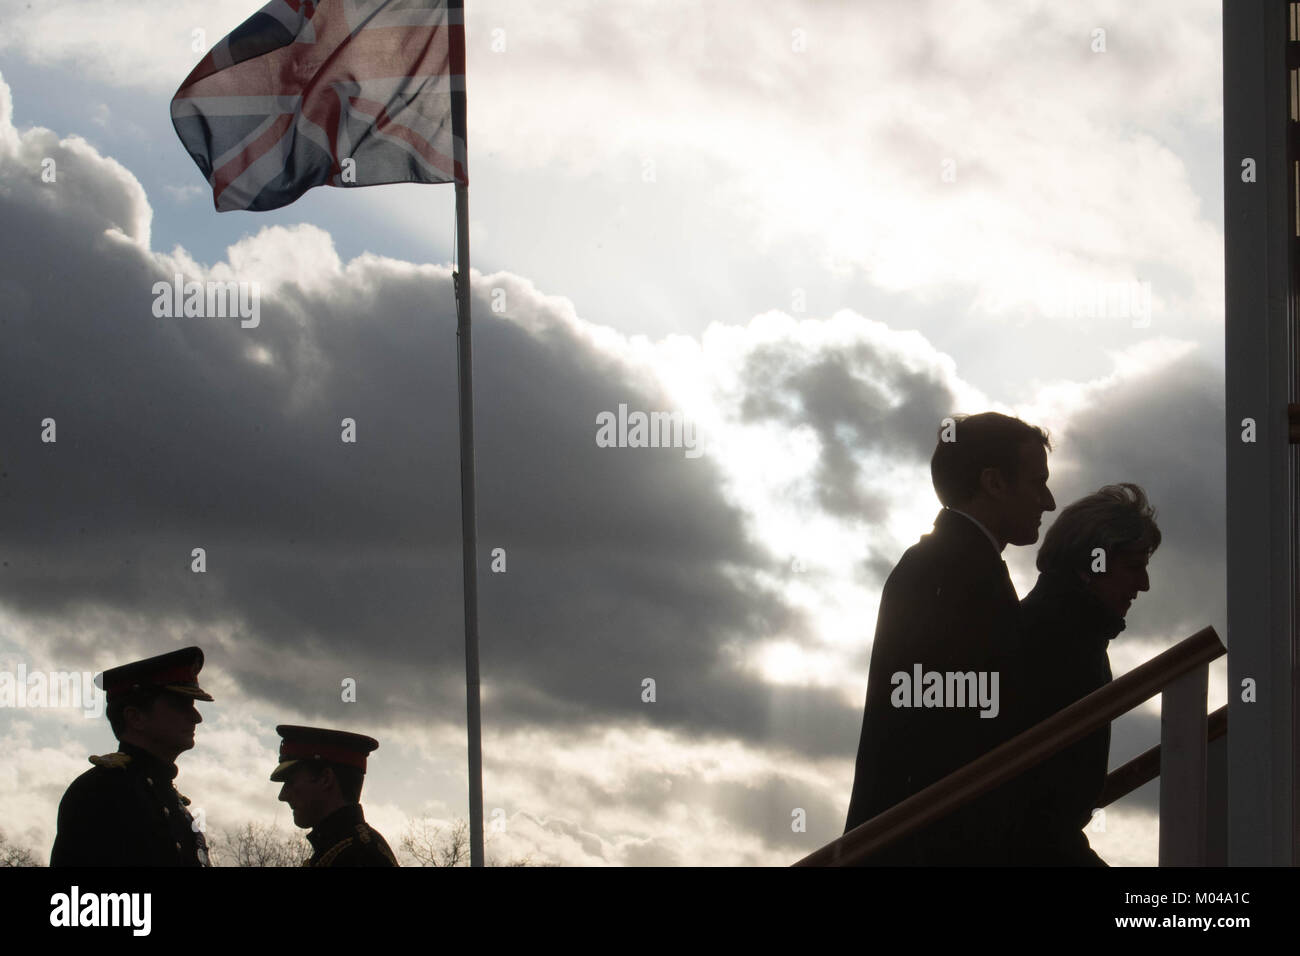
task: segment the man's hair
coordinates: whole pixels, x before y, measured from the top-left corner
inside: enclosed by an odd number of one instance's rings
[[[319,778],[326,768],[332,770],[339,787],[342,798],[349,804],[359,803],[365,773],[358,768],[322,760],[305,759],[300,762],[303,770],[311,774],[313,778]]]
[[[1118,553],[1129,552],[1152,554],[1161,543],[1161,534],[1155,522],[1155,513],[1141,487],[1132,483],[1103,486],[1095,493],[1073,502],[1064,509],[1046,533],[1035,563],[1039,571],[1090,571],[1094,548],[1103,548],[1108,562]]]
[[[140,687],[121,696],[115,695],[113,700],[107,704],[105,712],[115,737],[120,741],[126,728],[124,714],[126,708],[133,706],[148,712],[167,691],[163,687]]]
[[[931,460],[932,481],[939,500],[947,507],[960,507],[976,496],[980,488],[980,477],[984,469],[990,467],[998,469],[1008,483],[1014,485],[1019,481],[1020,449],[1025,442],[1035,442],[1051,450],[1051,444],[1046,432],[1019,419],[992,412],[968,416],[962,415],[954,416],[953,440],[944,441],[946,428],[941,425],[938,432],[938,443]]]

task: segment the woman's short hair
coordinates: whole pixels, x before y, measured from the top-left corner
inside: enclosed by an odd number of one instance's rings
[[[1148,556],[1159,547],[1161,534],[1155,522],[1155,513],[1141,487],[1132,482],[1106,486],[1064,508],[1045,535],[1036,560],[1038,571],[1077,571],[1090,572],[1094,549],[1102,547],[1109,561],[1114,554],[1125,552],[1143,553]]]
[[[1044,431],[1019,419],[993,412],[954,416],[953,440],[944,441],[946,428],[940,425],[937,445],[931,460],[932,481],[939,500],[947,507],[960,507],[968,503],[979,491],[981,475],[986,467],[996,467],[1008,482],[1014,485],[1019,480],[1020,448],[1026,442],[1038,443],[1050,450],[1050,440]]]

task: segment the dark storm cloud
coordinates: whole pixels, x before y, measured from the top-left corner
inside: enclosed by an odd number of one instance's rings
[[[230,630],[231,640],[208,648],[208,661],[231,672],[245,692],[323,718],[338,712],[340,679],[358,679],[358,701],[347,713],[366,717],[464,716],[454,303],[446,275],[369,259],[331,277],[328,250],[314,231],[265,234],[257,254],[321,255],[323,275],[263,297],[259,327],[242,330],[237,319],[153,316],[153,285],[172,276],[138,245],[104,236],[104,228],[127,225],[133,209],[101,164],[68,155],[60,163],[70,182],[97,180],[96,200],[71,205],[12,164],[5,170],[3,280],[12,307],[4,313],[3,521],[4,602],[38,622],[80,607],[107,607],[138,614],[144,634],[93,636],[96,646],[61,649],[93,669],[112,663],[121,639],[146,645],[161,620],[186,620],[191,640]],[[743,582],[768,559],[747,541],[738,512],[720,496],[714,464],[673,449],[596,447],[596,415],[617,409],[670,410],[645,374],[600,351],[515,278],[499,275],[479,282],[475,296],[482,659],[489,717],[499,725],[627,719],[783,741],[804,750],[844,744],[821,729],[849,716],[820,691],[770,687],[736,669],[721,649],[804,627],[775,597]],[[505,289],[513,311],[504,318],[491,311],[491,288]],[[491,548],[505,548],[507,573],[490,573]],[[357,444],[339,440],[344,417],[357,420]],[[191,548],[206,549],[207,573],[191,572]],[[58,442],[40,442],[44,418],[56,420]],[[656,703],[641,701],[644,678],[657,681]],[[772,718],[788,711],[806,718],[790,727]]]
[[[752,352],[741,374],[748,394],[741,408],[744,422],[771,420],[792,426],[804,424],[814,427],[822,447],[815,475],[817,504],[831,513],[876,522],[884,518],[890,502],[864,493],[858,483],[868,454],[895,461],[924,462],[932,455],[941,418],[952,413],[952,391],[931,371],[913,371],[879,349],[866,344],[807,357],[787,347],[764,346]]]

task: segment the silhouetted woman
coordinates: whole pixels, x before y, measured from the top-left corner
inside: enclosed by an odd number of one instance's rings
[[[1145,566],[1162,539],[1144,491],[1135,484],[1108,485],[1066,507],[1046,533],[1037,558],[1038,582],[1021,603],[1022,641],[1003,683],[1004,705],[1013,709],[1021,730],[1029,727],[1112,681],[1107,644],[1125,628],[1125,615],[1139,592],[1150,590]],[[1027,772],[1011,786],[1011,864],[1022,865],[1106,866],[1089,845],[1083,829],[1089,822],[1107,775],[1110,732],[1109,724]]]

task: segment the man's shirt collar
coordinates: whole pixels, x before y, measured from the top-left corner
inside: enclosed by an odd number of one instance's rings
[[[956,508],[947,507],[946,510],[956,513],[963,516],[975,524],[983,533],[990,542],[1000,557],[1003,549],[999,544],[997,540],[980,521],[969,514]]]

